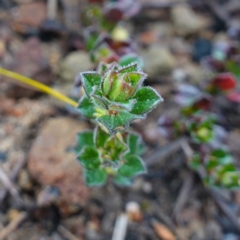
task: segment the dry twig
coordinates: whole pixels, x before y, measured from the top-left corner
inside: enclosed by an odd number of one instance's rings
[[[67,229],[62,225],[58,226],[58,232],[66,238],[66,239],[71,240],[83,240],[81,239],[78,237],[77,237],[74,235]]]
[[[12,196],[16,201],[19,204],[23,203],[22,202],[22,200],[19,193],[17,189],[14,185],[10,178],[7,175],[1,167],[0,168],[0,179],[5,188],[7,189]]]
[[[21,223],[27,218],[27,214],[24,212],[20,212],[18,216],[11,221],[5,228],[1,230],[0,235],[0,240],[4,240],[9,234],[16,230]]]
[[[145,158],[146,160],[146,164],[148,167],[153,165],[159,162],[168,156],[174,153],[180,149],[181,149],[182,146],[182,142],[185,141],[184,138],[180,138],[163,147],[151,154],[151,156]]]
[[[179,214],[183,208],[187,201],[189,197],[189,195],[193,187],[194,182],[193,175],[190,171],[187,176],[185,178],[181,189],[177,199],[176,202],[173,212],[172,217],[174,219],[176,219],[177,223],[180,223],[181,219],[179,216]]]

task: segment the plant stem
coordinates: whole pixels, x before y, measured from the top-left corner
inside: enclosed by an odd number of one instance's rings
[[[37,81],[19,74],[5,69],[4,68],[0,68],[0,74],[14,79],[25,84],[34,88],[37,90],[38,90],[54,97],[62,101],[75,107],[79,106],[78,105],[78,103],[57,91]]]

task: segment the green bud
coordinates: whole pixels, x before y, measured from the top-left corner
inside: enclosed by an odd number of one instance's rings
[[[127,100],[133,96],[138,88],[146,77],[146,74],[139,72],[126,72],[123,74],[121,70],[116,69],[116,68],[115,64],[113,64],[106,73],[104,77],[103,78],[102,86],[102,90],[106,97],[110,100],[117,102],[122,102]]]

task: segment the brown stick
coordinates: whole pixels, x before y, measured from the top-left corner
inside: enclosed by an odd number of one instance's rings
[[[146,158],[146,164],[148,167],[153,165],[165,158],[171,154],[172,154],[178,150],[181,149],[182,143],[185,140],[182,138],[180,138],[169,144],[165,146],[154,152],[151,156]]]
[[[82,238],[77,237],[74,235],[67,229],[62,225],[61,224],[58,228],[58,232],[63,235],[66,239],[71,240],[82,240]]]
[[[184,179],[184,181],[177,199],[176,202],[173,212],[172,216],[173,220],[175,218],[177,222],[177,223],[181,223],[180,222],[179,214],[186,203],[189,197],[189,193],[190,193],[193,187],[194,182],[193,175],[190,171],[187,176]]]
[[[20,212],[18,216],[11,221],[2,231],[1,229],[0,236],[0,240],[4,240],[9,234],[16,230],[21,223],[27,218],[27,214],[24,212]]]

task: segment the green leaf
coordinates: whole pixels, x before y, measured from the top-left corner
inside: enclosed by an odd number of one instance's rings
[[[221,179],[222,185],[225,187],[230,188],[234,188],[239,187],[239,177],[240,177],[238,172],[228,172],[226,173],[225,173]]]
[[[126,66],[130,64],[137,63],[137,65],[141,68],[143,68],[143,59],[139,56],[135,54],[127,54],[122,57],[120,59],[118,63],[119,65],[123,67],[124,66]]]
[[[123,74],[127,73],[136,72],[139,70],[138,65],[137,63],[133,63],[128,65],[124,65],[126,66],[121,65],[119,66],[123,66],[122,68],[118,68],[118,72],[123,75]]]
[[[128,112],[131,111],[131,110],[133,106],[136,102],[136,100],[132,99],[128,99],[130,100],[127,100],[123,102],[119,102],[109,101],[109,104],[108,105],[110,110],[114,110],[118,111],[127,110]]]
[[[124,81],[128,83],[130,83],[130,85],[134,88],[132,89],[136,89],[139,85],[140,86],[142,82],[146,79],[147,75],[143,73],[139,72],[132,72],[130,73],[126,73],[123,77]]]
[[[205,168],[209,171],[214,169],[220,164],[215,160],[217,159],[212,159],[208,160],[205,164]]]
[[[127,112],[118,112],[117,115],[106,115],[102,116],[97,120],[100,122],[108,129],[111,134],[113,134],[117,132],[125,129],[129,124],[129,123],[138,118],[142,118],[141,117]]]
[[[100,158],[100,157],[97,150],[93,147],[89,146],[85,146],[81,153],[79,154],[77,158],[82,164],[82,165],[88,169],[95,169],[99,167],[101,163]]]
[[[97,148],[103,148],[106,142],[110,136],[99,127],[98,126],[95,130],[95,144]]]
[[[221,164],[226,164],[234,162],[232,160],[232,156],[229,154],[230,153],[222,149],[216,149],[211,152],[211,157],[212,157],[216,158],[218,163]]]
[[[94,135],[92,131],[86,131],[84,132],[78,133],[77,136],[77,144],[74,149],[77,154],[81,152],[81,151],[85,146],[89,146],[93,147],[94,146],[93,135]]]
[[[93,104],[88,97],[84,96],[83,96],[77,108],[79,109],[82,114],[86,117],[90,118],[94,118],[93,114],[96,112]]]
[[[140,135],[133,133],[129,133],[127,137],[127,142],[129,149],[128,154],[134,154],[138,155],[142,154],[144,146],[143,148],[143,146]]]
[[[86,42],[86,47],[89,53],[92,49],[93,50],[94,47],[99,37],[99,35],[97,34],[90,34],[88,37],[87,41]]]
[[[85,170],[85,180],[87,185],[90,186],[97,186],[102,185],[106,182],[107,176],[107,174],[105,170],[100,168],[99,169],[91,170]]]
[[[129,156],[125,156],[123,160],[126,162],[118,169],[118,173],[126,177],[132,177],[137,174],[145,172],[145,167],[142,161],[138,156],[132,155],[127,155]]]
[[[108,68],[109,66],[110,65],[104,62],[100,62],[98,65],[97,70],[98,73],[102,75],[102,73],[103,75]]]
[[[240,78],[240,67],[238,63],[233,61],[227,61],[226,66],[227,70],[236,75],[237,78]]]
[[[148,87],[142,87],[144,88],[140,88],[136,93],[133,98],[137,100],[131,111],[131,113],[140,115],[148,112],[154,108],[158,103],[163,101],[162,97],[152,88]]]
[[[119,185],[122,186],[128,186],[132,184],[131,179],[130,179],[127,177],[125,177],[119,174],[117,174],[114,178],[114,182]]]
[[[94,71],[88,71],[90,72],[85,72],[81,73],[82,80],[84,89],[87,96],[90,97],[91,94],[94,90],[95,89],[94,86],[96,86],[96,88],[99,88],[102,78],[101,75]]]
[[[93,103],[96,107],[98,107],[106,109],[108,108],[108,102],[106,101],[105,100],[102,96],[100,91],[96,89],[91,95],[91,99]]]
[[[110,48],[108,44],[104,43],[103,43],[96,48],[90,52],[91,58],[94,62],[99,62],[103,60],[105,58],[109,57],[115,53],[110,49]]]

